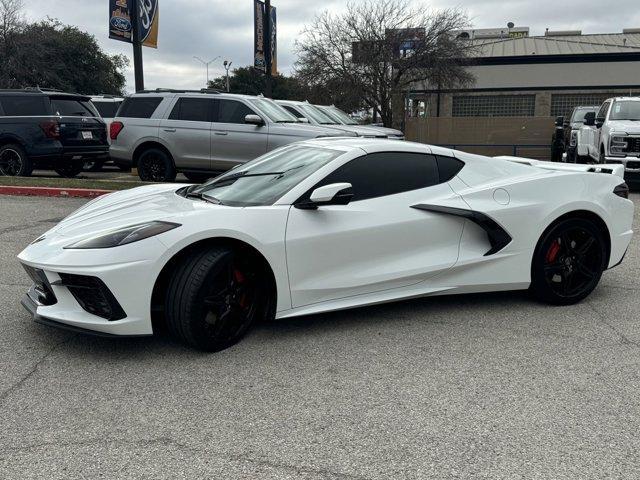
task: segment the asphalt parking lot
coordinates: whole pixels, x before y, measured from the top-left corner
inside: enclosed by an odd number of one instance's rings
[[[113,341],[65,333],[33,323],[19,302],[30,283],[14,257],[22,248],[85,201],[0,196],[0,478],[245,478],[249,479],[548,478],[638,478],[640,474],[640,301],[640,240],[636,236],[623,264],[605,274],[600,286],[589,299],[574,307],[551,307],[534,303],[521,293],[432,298],[263,324],[238,345],[218,354],[201,354],[162,338]],[[640,194],[631,195],[640,207]]]

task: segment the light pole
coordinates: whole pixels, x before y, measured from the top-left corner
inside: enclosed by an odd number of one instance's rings
[[[199,57],[197,56],[193,56],[193,58],[197,60],[206,66],[206,74],[207,78],[206,83],[206,88],[209,88],[209,65],[221,57],[219,56],[218,56],[208,62],[207,62],[203,60]]]
[[[231,67],[232,64],[233,63],[227,60],[224,60],[223,65],[226,71],[226,91],[230,93],[230,86],[229,71]]]

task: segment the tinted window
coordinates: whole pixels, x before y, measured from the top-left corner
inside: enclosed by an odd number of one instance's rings
[[[119,107],[122,102],[108,102],[92,101],[94,106],[103,118],[114,118]]]
[[[125,99],[118,112],[117,116],[131,118],[150,118],[156,109],[162,101],[162,97],[136,97]]]
[[[201,98],[183,98],[178,101],[173,109],[169,119],[176,120],[209,122],[211,121],[213,105],[213,100]]]
[[[4,96],[0,97],[0,101],[2,105],[5,115],[10,116],[34,116],[51,115],[47,108],[43,96],[25,96]]]
[[[295,109],[292,107],[288,105],[280,105],[286,110],[297,118],[303,118],[304,116]]]
[[[609,109],[610,102],[605,102],[600,108],[596,116],[598,118],[605,118],[607,113],[608,107]]]
[[[242,102],[233,100],[220,99],[218,102],[219,108],[216,122],[225,123],[245,124],[245,117],[248,115],[255,114],[255,112]]]
[[[367,155],[353,160],[339,168],[324,179],[318,186],[346,182],[352,184],[354,195],[353,201],[385,196],[428,187],[439,183],[439,176],[436,160],[433,156],[424,154],[392,152],[385,152]]]
[[[464,167],[464,163],[457,159],[451,157],[441,156],[436,156],[439,173],[439,183],[446,182],[450,180]]]
[[[68,98],[51,98],[52,111],[54,115],[65,116],[83,116],[90,117],[97,116],[97,112],[90,102],[85,100]]]

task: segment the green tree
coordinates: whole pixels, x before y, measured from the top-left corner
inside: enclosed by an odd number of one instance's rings
[[[35,86],[85,94],[122,94],[125,86],[126,80],[122,71],[128,64],[128,59],[121,55],[109,55],[102,51],[94,36],[82,31],[76,27],[63,25],[58,20],[48,19],[40,22],[29,24],[18,22],[9,27],[5,25],[0,36],[0,61],[4,67],[0,71],[0,88],[20,88]],[[0,20],[2,16],[2,6],[0,2]]]
[[[265,76],[251,66],[235,68],[230,73],[229,85],[231,93],[251,95],[258,95],[264,93],[266,83]],[[300,83],[297,78],[283,75],[277,75],[272,78],[272,90],[274,99],[281,99],[302,100],[306,99],[307,91],[304,85]],[[209,82],[210,88],[226,91],[226,76],[221,76]]]

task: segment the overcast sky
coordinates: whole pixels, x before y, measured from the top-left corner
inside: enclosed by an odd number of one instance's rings
[[[212,66],[210,74],[212,78],[223,73],[222,60],[228,59],[238,66],[244,66],[252,63],[253,33],[252,0],[160,0],[160,29],[158,50],[144,48],[146,88],[163,87],[199,88],[205,84],[205,68],[192,58],[195,54],[206,60],[221,56]],[[621,32],[623,28],[640,28],[640,15],[639,0],[618,0],[614,3],[602,0],[459,0],[456,4],[442,0],[426,2],[416,0],[415,4],[441,8],[456,6],[466,10],[475,28],[504,27],[510,20],[518,26],[530,26],[532,36],[542,34],[547,27],[553,30],[579,29],[586,33],[602,33]],[[50,16],[68,24],[75,25],[95,36],[102,47],[109,52],[131,55],[131,45],[108,39],[108,0],[26,0],[26,14],[29,19],[37,20]],[[290,74],[295,58],[292,45],[304,25],[310,23],[315,15],[325,9],[338,11],[345,5],[345,0],[271,0],[278,10],[279,71]],[[126,71],[129,91],[133,89],[133,71]]]

